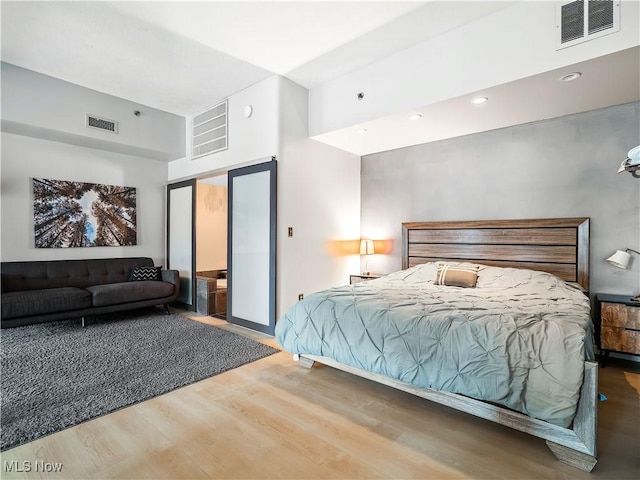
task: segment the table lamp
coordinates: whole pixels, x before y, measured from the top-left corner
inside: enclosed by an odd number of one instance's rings
[[[360,255],[365,255],[365,270],[362,275],[369,275],[370,273],[368,270],[368,262],[367,260],[369,255],[373,255],[375,252],[373,240],[367,239],[361,239],[360,246]]]

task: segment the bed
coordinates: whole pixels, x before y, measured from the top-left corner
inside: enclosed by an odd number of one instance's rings
[[[596,464],[596,439],[597,365],[593,360],[593,337],[588,296],[589,218],[553,219],[403,223],[403,269],[376,280],[315,292],[293,306],[276,324],[276,336],[282,347],[309,369],[316,361],[542,438],[559,460],[590,472]]]

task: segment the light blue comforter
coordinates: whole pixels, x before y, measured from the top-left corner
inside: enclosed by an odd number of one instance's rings
[[[477,287],[469,288],[434,285],[437,264],[427,263],[368,282],[334,288],[312,294],[292,307],[276,324],[276,336],[283,348],[292,353],[326,356],[342,363],[387,376],[417,386],[452,392],[499,404],[560,426],[569,427],[575,414],[583,376],[585,358],[593,358],[589,299],[578,289],[549,274],[527,270],[479,266]]]

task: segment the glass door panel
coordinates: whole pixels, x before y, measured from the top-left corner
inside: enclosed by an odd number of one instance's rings
[[[277,162],[273,161],[229,171],[228,259],[227,318],[230,322],[273,335],[275,326],[275,279],[276,219],[276,182]]]

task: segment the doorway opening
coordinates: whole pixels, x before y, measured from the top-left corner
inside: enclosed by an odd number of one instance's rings
[[[227,261],[228,255],[227,248],[228,226],[228,174],[224,172],[210,177],[198,179],[196,183],[195,249],[196,281],[195,310],[200,314],[226,320],[227,306]]]
[[[234,169],[205,178],[194,179],[167,185],[167,267],[179,270],[181,289],[180,305],[189,310],[272,335],[275,327],[276,261],[276,213],[277,163],[274,156],[268,161]]]

